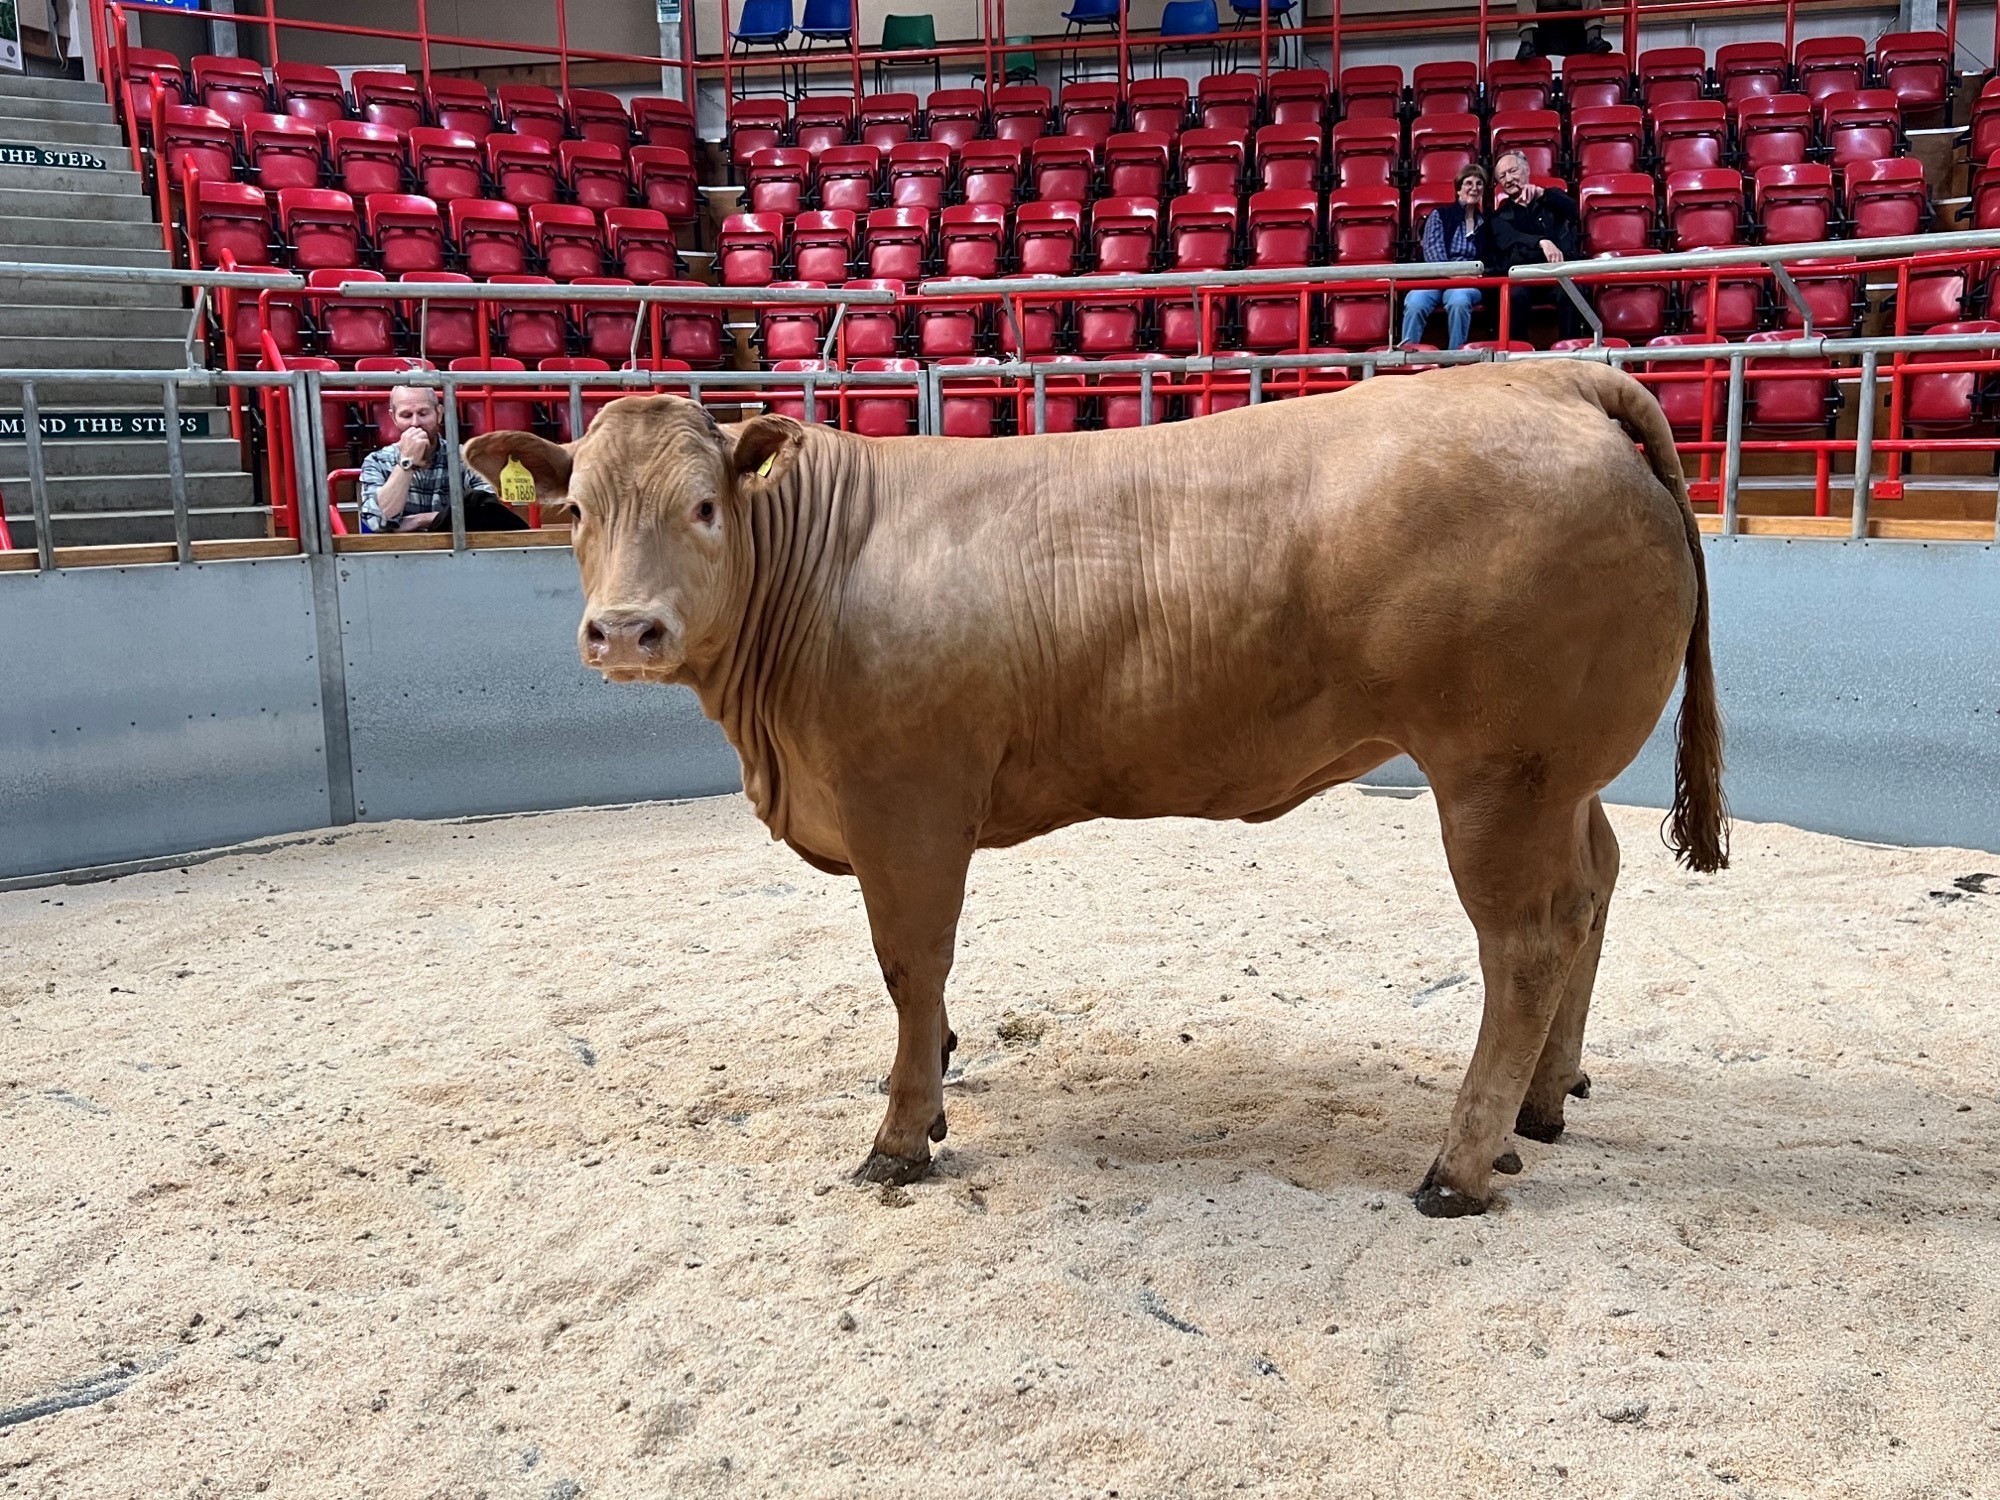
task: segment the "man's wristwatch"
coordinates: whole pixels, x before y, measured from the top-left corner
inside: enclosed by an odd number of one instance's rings
[[[399,455],[397,462],[397,467],[406,471],[414,471],[418,466],[406,455]]]

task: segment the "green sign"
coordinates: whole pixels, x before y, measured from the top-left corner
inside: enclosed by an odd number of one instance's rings
[[[71,148],[51,148],[32,144],[0,143],[0,166],[21,166],[92,170],[106,170],[107,164],[105,157],[92,152]]]
[[[167,430],[163,412],[133,411],[67,412],[40,412],[40,428],[43,441],[91,441],[116,438],[163,439]],[[210,411],[181,412],[180,425],[183,438],[197,438],[210,436]],[[24,423],[20,410],[0,411],[0,441],[15,442],[24,440]]]

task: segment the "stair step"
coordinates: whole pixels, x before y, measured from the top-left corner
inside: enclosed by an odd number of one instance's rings
[[[135,516],[90,512],[83,517],[58,520],[52,527],[54,545],[58,548],[169,543],[174,540],[171,516]],[[191,540],[198,541],[265,537],[271,534],[269,518],[261,509],[217,515],[190,515],[189,526]],[[35,544],[33,518],[14,515],[10,508],[8,522],[16,549],[34,550]]]
[[[0,78],[0,100],[26,99],[59,100],[105,104],[105,89],[103,84],[55,76],[10,75]]]
[[[167,459],[164,440],[120,439],[107,441],[45,441],[43,445],[44,471],[51,478],[108,478],[165,473]],[[209,412],[209,430],[218,436],[185,439],[182,446],[184,467],[190,475],[241,474],[242,447],[228,436],[228,413],[216,408]],[[15,509],[28,498],[25,445],[17,440],[0,443],[0,484]]]
[[[148,407],[159,402],[159,386],[122,381],[37,382],[39,405],[64,409],[127,410]],[[226,400],[226,392],[210,384],[185,384],[180,387],[180,403],[186,408],[214,406]],[[18,410],[21,403],[20,383],[0,380],[0,408]]]
[[[161,233],[158,224],[142,221],[33,216],[23,216],[0,221],[0,260],[70,260],[66,254],[46,255],[37,252],[49,249],[65,251],[80,248],[162,249]]]
[[[0,336],[0,370],[41,369],[147,370],[177,370],[185,367],[186,352],[180,338],[97,336],[34,336]]]
[[[187,305],[183,290],[178,287],[14,277],[0,274],[0,307],[38,310],[74,305],[79,297],[88,297],[92,305],[109,308],[180,309]]]
[[[190,319],[190,309],[173,306],[145,307],[70,303],[26,305],[0,301],[0,337],[125,337],[184,340]],[[93,295],[95,286],[70,284],[62,287],[70,296]]]
[[[58,124],[83,123],[108,125],[113,123],[113,114],[108,103],[101,91],[94,100],[85,98],[46,98],[10,93],[0,94],[0,116]]]
[[[141,180],[137,173],[129,170],[0,165],[0,189],[32,189],[56,192],[106,193],[132,195],[142,193]]]
[[[0,221],[14,216],[71,218],[87,220],[154,223],[152,199],[138,193],[94,191],[61,191],[30,187],[26,188],[0,188]]]
[[[111,476],[89,474],[48,477],[47,486],[51,515],[101,514],[144,509],[168,509],[171,505],[170,479],[164,472]],[[186,477],[189,508],[251,506],[254,498],[250,475],[239,473],[189,473]],[[6,485],[6,507],[10,531],[19,515],[33,516],[31,494],[25,481],[17,480]],[[70,540],[59,527],[55,538],[60,545]]]
[[[86,246],[40,247],[40,254],[8,256],[9,259],[25,259],[50,264],[170,267],[166,249],[156,243],[149,248],[129,248]]]
[[[57,149],[68,148],[87,150],[106,158],[107,165],[123,169],[130,167],[129,147],[124,131],[109,120],[54,120],[16,114],[9,101],[0,98],[0,143],[39,145]]]

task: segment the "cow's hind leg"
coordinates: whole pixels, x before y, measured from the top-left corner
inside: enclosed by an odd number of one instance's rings
[[[860,882],[880,967],[897,1015],[898,1041],[889,1077],[889,1105],[870,1154],[855,1175],[866,1182],[905,1183],[923,1176],[930,1167],[929,1142],[944,1140],[943,1074],[956,1039],[947,1025],[943,995],[951,964],[973,840],[962,826],[947,832],[911,822],[906,810],[867,821],[878,830],[859,841],[850,835],[852,863]]]
[[[1484,1212],[1492,1170],[1536,1069],[1574,966],[1588,941],[1607,889],[1598,892],[1588,830],[1590,797],[1551,795],[1541,768],[1489,768],[1434,778],[1447,853],[1457,889],[1477,932],[1486,994],[1477,1042],[1454,1108],[1443,1149],[1415,1195],[1416,1206],[1429,1217],[1449,1217]]]
[[[1585,1029],[1603,943],[1608,905],[1620,868],[1619,846],[1598,798],[1590,799],[1587,834],[1592,888],[1596,895],[1594,918],[1588,937],[1572,969],[1514,1127],[1516,1134],[1542,1142],[1553,1142],[1563,1132],[1565,1097],[1588,1098],[1591,1080],[1580,1068]]]

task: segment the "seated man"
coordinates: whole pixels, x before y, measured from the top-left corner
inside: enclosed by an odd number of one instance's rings
[[[361,530],[365,533],[451,530],[449,473],[440,438],[441,408],[437,391],[421,386],[396,386],[389,395],[391,417],[400,435],[397,442],[368,454],[359,477]],[[461,467],[467,531],[528,530],[526,521],[500,502],[480,474]]]
[[[1473,163],[1459,169],[1454,182],[1455,201],[1431,212],[1421,230],[1423,259],[1429,263],[1488,260],[1485,194],[1487,179],[1484,169]],[[1473,312],[1481,303],[1481,290],[1476,287],[1420,288],[1407,293],[1401,343],[1422,343],[1427,322],[1442,302],[1447,314],[1447,350],[1459,350],[1469,339]]]
[[[1534,184],[1526,157],[1510,151],[1494,161],[1495,205],[1490,224],[1491,272],[1503,276],[1514,266],[1562,262],[1575,257],[1579,224],[1577,205],[1567,192]],[[1574,336],[1580,323],[1574,305],[1559,281],[1520,282],[1509,287],[1509,338],[1526,341],[1530,310],[1538,303],[1553,301],[1563,338]]]

